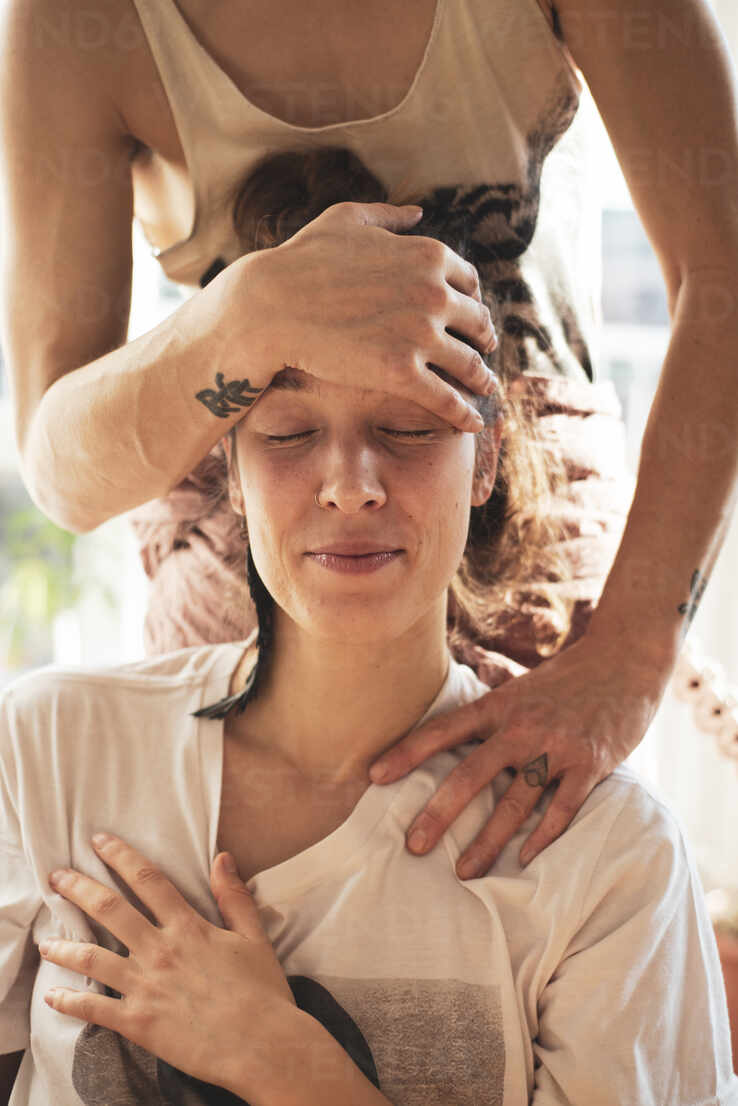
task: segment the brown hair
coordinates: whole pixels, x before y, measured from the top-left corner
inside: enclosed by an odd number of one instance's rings
[[[490,428],[501,412],[503,429],[494,488],[486,504],[471,508],[467,542],[461,564],[449,586],[448,641],[452,653],[466,639],[492,650],[523,603],[548,607],[555,614],[560,630],[547,640],[535,640],[540,656],[555,654],[570,633],[574,601],[558,594],[557,585],[571,579],[571,567],[554,546],[562,533],[550,517],[551,500],[568,480],[564,464],[553,451],[545,449],[529,404],[516,390],[498,347],[484,359],[500,378],[500,395],[478,396],[461,389],[485,420],[485,429],[476,434],[476,480],[494,462],[494,442]],[[245,253],[279,246],[333,204],[344,201],[421,205],[424,216],[412,228],[397,233],[421,235],[441,240],[464,259],[475,262],[475,247],[468,207],[449,202],[448,189],[439,189],[429,194],[390,193],[353,152],[341,147],[315,147],[266,155],[231,192],[234,228]],[[273,600],[259,578],[249,551],[248,580],[259,618],[260,661],[264,659],[271,634]],[[499,312],[480,275],[481,293],[495,323]],[[256,696],[261,674],[254,671],[248,697]],[[432,369],[457,388],[461,385],[435,365]],[[449,328],[449,333],[463,342],[469,340]]]

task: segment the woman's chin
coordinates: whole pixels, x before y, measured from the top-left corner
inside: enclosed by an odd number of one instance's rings
[[[292,616],[302,630],[324,643],[345,646],[384,646],[408,632],[419,616],[421,612],[399,611],[396,594],[385,601],[375,596],[370,599],[344,596],[323,602],[317,610],[313,604],[298,617]]]

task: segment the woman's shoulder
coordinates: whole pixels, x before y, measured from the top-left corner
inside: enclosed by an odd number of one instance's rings
[[[126,725],[133,716],[142,724],[148,719],[163,714],[171,718],[185,716],[187,709],[197,709],[203,688],[211,680],[226,680],[244,646],[238,642],[190,647],[157,656],[115,665],[72,665],[50,664],[20,675],[0,690],[0,732],[4,744],[8,737],[27,742],[65,732],[72,728],[88,728],[95,720],[113,726]]]
[[[121,663],[91,664],[71,664],[51,663],[20,674],[12,680],[0,691],[0,695],[24,698],[61,686],[98,685],[105,687],[123,687],[129,684],[168,684],[194,680],[207,674],[215,663],[225,654],[238,656],[243,647],[241,642],[191,646],[170,652]]]
[[[601,807],[609,812],[607,838],[602,841],[601,862],[606,863],[617,856],[630,852],[633,856],[637,853],[646,864],[658,856],[662,857],[670,869],[676,867],[695,868],[695,859],[688,843],[688,833],[678,813],[670,803],[667,795],[652,781],[641,775],[626,761],[619,765],[593,789],[585,804],[590,804],[590,808]]]

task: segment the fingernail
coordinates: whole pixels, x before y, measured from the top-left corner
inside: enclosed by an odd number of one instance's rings
[[[60,869],[52,872],[48,878],[50,884],[54,887],[61,885],[70,874],[66,869]]]
[[[369,772],[370,777],[373,782],[379,782],[388,775],[388,766],[385,764],[380,764],[378,763],[371,766]]]
[[[95,847],[100,848],[104,847],[112,839],[109,834],[102,832],[93,834],[92,838],[92,842]]]
[[[473,877],[477,874],[478,868],[478,860],[474,857],[465,857],[459,864],[457,868],[457,873],[460,878],[468,878]]]
[[[534,858],[535,854],[531,851],[523,850],[520,855],[520,861],[521,867],[527,866]]]
[[[230,874],[237,875],[238,873],[237,867],[233,857],[229,853],[225,853],[223,859],[223,868]]]
[[[417,852],[422,851],[425,847],[427,843],[427,837],[421,830],[415,830],[409,835],[408,842],[409,848]]]

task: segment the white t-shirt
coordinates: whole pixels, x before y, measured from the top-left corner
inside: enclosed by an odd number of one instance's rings
[[[731,1071],[727,1007],[718,953],[694,859],[676,817],[627,766],[621,766],[593,790],[565,833],[521,871],[518,850],[554,794],[551,786],[486,877],[461,882],[455,874],[456,859],[488,818],[513,777],[505,770],[469,804],[429,855],[414,858],[405,848],[405,829],[455,764],[477,746],[469,743],[435,755],[405,777],[385,787],[370,785],[348,818],[329,836],[249,881],[266,928],[298,1002],[331,1031],[394,1106],[554,1106],[738,1106],[738,1080]],[[225,696],[244,642],[194,647],[114,668],[47,668],[19,678],[0,695],[0,1053],[26,1049],[10,1106],[105,1106],[197,1104],[232,1101],[114,1033],[52,1010],[42,999],[52,985],[106,992],[99,983],[38,958],[37,944],[51,934],[123,950],[104,929],[48,887],[47,876],[56,866],[74,867],[143,905],[95,854],[89,840],[97,829],[115,832],[161,867],[199,913],[215,924],[223,924],[208,883],[216,848],[222,762],[223,721],[192,718],[190,713]],[[447,680],[424,718],[473,700],[489,690],[469,668],[452,660]]]

